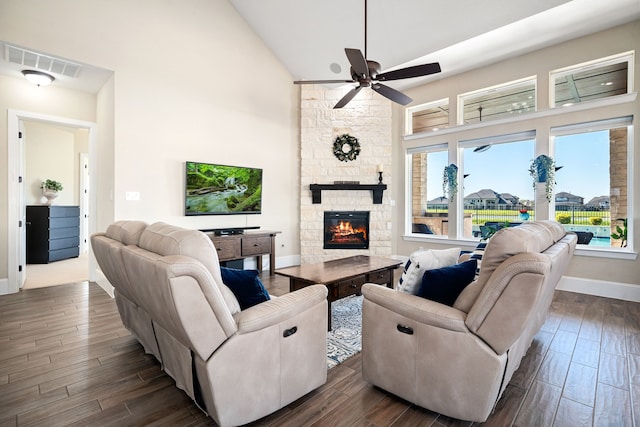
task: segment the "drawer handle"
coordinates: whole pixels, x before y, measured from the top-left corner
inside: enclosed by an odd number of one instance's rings
[[[414,331],[411,327],[404,325],[399,324],[398,323],[397,328],[398,331],[409,335],[413,335]]]
[[[351,288],[355,288],[358,286],[355,284],[351,284]]]
[[[296,333],[297,331],[297,327],[295,326],[291,328],[284,331],[283,333],[283,337],[286,338]]]

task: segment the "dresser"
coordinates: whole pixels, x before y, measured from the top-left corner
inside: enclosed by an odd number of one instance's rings
[[[26,258],[27,264],[43,264],[79,256],[80,213],[78,206],[60,206],[35,205],[26,207]]]

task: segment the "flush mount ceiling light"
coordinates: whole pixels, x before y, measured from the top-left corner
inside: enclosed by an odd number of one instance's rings
[[[46,86],[52,83],[55,79],[54,77],[46,73],[38,71],[32,70],[22,70],[22,73],[28,81],[39,86]]]

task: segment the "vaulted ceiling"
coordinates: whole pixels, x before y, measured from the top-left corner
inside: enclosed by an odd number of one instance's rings
[[[441,78],[564,41],[632,21],[640,18],[640,0],[510,0],[457,0],[437,1],[415,0],[368,0],[367,39],[367,59],[381,62],[383,71],[421,63],[440,62],[443,73],[427,77],[390,82],[389,85],[399,89],[417,85],[429,80]],[[309,80],[350,78],[349,67],[343,48],[356,48],[365,51],[364,28],[364,0],[229,0],[232,4],[290,72],[293,78]]]

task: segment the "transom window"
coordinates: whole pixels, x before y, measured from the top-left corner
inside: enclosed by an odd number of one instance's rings
[[[632,91],[630,73],[630,64],[633,60],[633,52],[618,55],[550,72],[550,80],[553,86],[551,105],[556,107],[569,106],[577,103],[619,95],[628,93]]]
[[[447,98],[440,100],[417,106],[408,108],[406,117],[407,119],[405,134],[412,134],[429,131],[435,131],[449,127],[449,102]]]
[[[459,112],[458,125],[471,124],[508,118],[536,111],[536,80],[534,76],[526,79],[520,80],[459,95]]]

